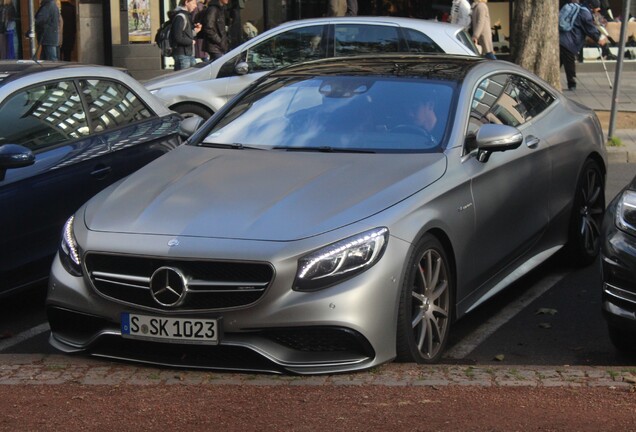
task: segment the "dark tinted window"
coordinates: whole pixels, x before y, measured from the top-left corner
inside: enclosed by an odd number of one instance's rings
[[[89,116],[92,129],[97,132],[118,127],[148,118],[152,117],[152,114],[142,101],[131,91],[126,87],[120,83],[108,80],[92,79],[80,81],[80,88],[89,106]]]
[[[376,25],[352,24],[335,25],[335,56],[340,56],[389,52],[399,52],[399,33],[397,27]]]
[[[420,32],[413,29],[404,29],[405,36],[407,49],[408,52],[417,53],[443,52],[443,50],[431,39],[426,35]]]
[[[34,151],[53,146],[66,141],[80,138],[89,134],[89,130],[79,95],[73,81],[62,81],[33,87],[19,92],[8,98],[0,108],[0,145],[8,143],[19,144],[29,148]]]
[[[251,71],[256,72],[273,70],[285,66],[305,61],[318,59],[326,57],[326,50],[324,32],[325,27],[321,25],[295,29],[271,37],[263,41],[249,50],[247,54],[247,60],[250,65]]]

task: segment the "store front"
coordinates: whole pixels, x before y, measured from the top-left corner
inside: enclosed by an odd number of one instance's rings
[[[136,77],[143,80],[172,69],[172,58],[162,58],[153,40],[157,30],[167,18],[168,12],[176,7],[177,0],[57,0],[63,15],[65,32],[70,41],[65,44],[71,60],[86,63],[112,65],[126,68]],[[249,20],[260,33],[287,21],[324,16],[328,0],[244,0],[244,8],[236,10],[242,25]],[[38,46],[24,35],[29,29],[29,20],[39,6],[40,0],[0,0],[0,58],[31,58]],[[447,19],[453,0],[359,0],[359,15],[374,16],[384,16],[388,15],[443,20]],[[488,4],[493,28],[494,45],[497,55],[505,58],[509,51],[510,24],[512,17],[512,0],[489,0]],[[622,14],[622,0],[609,0],[615,16]],[[632,4],[633,14],[636,7],[635,0]],[[238,4],[237,0],[230,0],[230,4]]]

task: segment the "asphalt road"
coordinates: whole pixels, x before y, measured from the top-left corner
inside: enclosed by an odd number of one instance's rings
[[[635,360],[620,356],[611,346],[600,310],[600,281],[599,262],[581,269],[566,263],[565,256],[557,255],[475,311],[456,323],[452,329],[445,363],[485,365],[489,364],[528,365],[630,365]],[[47,344],[48,334],[44,309],[45,284],[17,297],[1,300],[0,305],[0,353],[57,353]],[[608,203],[636,173],[636,164],[614,164],[610,166],[606,192]]]

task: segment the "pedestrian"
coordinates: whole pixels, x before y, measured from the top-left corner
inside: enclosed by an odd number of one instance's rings
[[[341,16],[345,16],[347,9],[347,0],[328,0],[327,16],[332,17]]]
[[[469,30],[471,26],[471,8],[470,4],[468,0],[453,0],[451,8],[450,18],[450,22],[453,24],[459,25],[465,29],[465,30]]]
[[[358,4],[357,0],[346,0],[347,9],[345,15],[348,16],[357,16],[358,14]]]
[[[41,50],[40,55],[40,60],[45,60],[58,61],[58,55],[59,43],[60,11],[55,0],[42,0],[34,18],[35,24],[36,39]]]
[[[560,24],[559,31],[560,59],[560,65],[564,67],[566,75],[568,90],[574,91],[576,88],[576,58],[578,54],[582,49],[586,41],[587,36],[600,46],[604,46],[607,40],[595,25],[593,17],[593,13],[600,11],[600,0],[586,0],[585,6],[579,5],[577,0],[571,0],[569,4],[565,4],[561,10],[560,15],[560,22],[562,13],[566,7],[578,8],[578,13],[575,14],[571,25],[564,29]],[[574,7],[569,5],[574,3]]]
[[[176,71],[188,68],[194,66],[196,63],[194,56],[194,50],[195,36],[201,29],[201,24],[193,24],[192,19],[192,14],[197,7],[197,0],[179,0],[179,4],[176,9],[172,19],[171,30],[171,42],[174,60],[174,70]]]
[[[203,43],[202,34],[200,31],[195,39],[194,54],[195,59],[200,59],[201,61],[205,61],[209,60],[209,55],[203,49]],[[201,24],[206,12],[206,2],[201,0],[197,0],[197,6],[191,16],[193,24]]]
[[[493,47],[491,24],[487,2],[489,0],[475,0],[475,1],[472,7],[471,19],[472,25],[472,39],[475,44],[481,47],[481,54],[485,56],[486,58],[496,60]]]
[[[228,31],[229,45],[229,49],[232,49],[239,45],[243,42],[242,32],[241,17],[241,12],[245,7],[245,0],[230,0],[228,7],[229,15]]]
[[[219,58],[227,52],[229,45],[226,20],[226,7],[230,0],[212,0],[208,5],[202,22],[203,40],[203,49],[209,54],[211,61]]]

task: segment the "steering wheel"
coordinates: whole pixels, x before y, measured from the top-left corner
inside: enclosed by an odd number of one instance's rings
[[[418,135],[423,137],[426,141],[426,147],[433,147],[437,145],[437,142],[431,133],[425,129],[421,127],[415,125],[409,124],[401,124],[392,128],[391,131],[393,133],[400,133]]]

